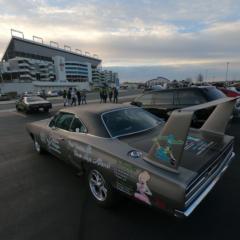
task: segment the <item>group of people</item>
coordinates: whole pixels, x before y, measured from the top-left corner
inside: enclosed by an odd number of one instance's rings
[[[63,92],[64,106],[76,106],[78,102],[78,105],[83,104],[87,104],[86,99],[86,93],[87,92],[78,90],[75,88],[69,88],[68,91],[64,90]]]
[[[105,103],[107,102],[107,98],[109,98],[109,102],[112,102],[112,97],[114,103],[118,103],[118,89],[116,87],[112,88],[108,88],[106,86],[105,88],[101,88],[99,94],[100,92],[100,103]]]

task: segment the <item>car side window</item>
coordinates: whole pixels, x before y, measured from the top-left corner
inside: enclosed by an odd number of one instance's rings
[[[205,98],[201,94],[196,91],[179,91],[178,94],[178,101],[180,105],[195,105],[200,104],[206,102]]]
[[[49,127],[55,127],[57,119],[62,115],[62,113],[59,113],[55,114],[51,121],[50,120]]]
[[[58,128],[66,130],[69,130],[74,117],[74,115],[70,113],[61,113],[61,115],[57,117],[56,121],[55,122],[55,127]]]
[[[165,92],[158,91],[160,92],[157,92],[155,93],[153,98],[154,100],[154,104],[157,105],[172,105],[173,103],[173,92],[169,91]]]
[[[134,100],[137,102],[140,102],[144,105],[151,105],[152,103],[153,94],[152,94],[148,93],[150,94],[145,94],[141,96]]]
[[[87,131],[86,127],[84,125],[78,118],[74,118],[72,122],[70,127],[70,131],[75,132],[79,132],[86,133]]]

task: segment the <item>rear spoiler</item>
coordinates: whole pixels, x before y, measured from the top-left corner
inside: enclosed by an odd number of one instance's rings
[[[180,164],[185,145],[188,135],[194,113],[199,110],[212,107],[216,107],[200,129],[198,130],[203,131],[214,132],[220,134],[224,134],[227,125],[233,110],[234,105],[237,99],[238,98],[229,98],[227,97],[206,103],[176,110],[173,111],[158,137],[154,139],[154,142],[147,156],[144,160],[152,164],[173,172],[177,172]]]

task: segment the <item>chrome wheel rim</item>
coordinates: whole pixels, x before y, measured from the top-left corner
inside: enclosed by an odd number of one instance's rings
[[[89,179],[89,183],[90,189],[95,198],[100,201],[105,201],[107,197],[107,190],[105,181],[102,175],[96,170],[92,170],[90,173]]]
[[[37,152],[40,152],[40,147],[39,143],[35,140],[34,142],[35,148]]]

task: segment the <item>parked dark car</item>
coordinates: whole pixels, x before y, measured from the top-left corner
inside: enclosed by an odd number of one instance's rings
[[[141,107],[155,115],[166,120],[167,120],[173,110],[201,104],[222,98],[226,97],[225,94],[216,88],[211,86],[205,86],[203,87],[193,87],[185,88],[167,89],[147,92],[140,96],[134,99],[134,100],[131,104],[136,106]],[[200,110],[195,113],[193,120],[193,125],[199,128],[202,124],[208,117],[214,108],[213,107],[206,109]]]
[[[52,104],[48,101],[38,96],[23,96],[18,100],[16,102],[16,109],[19,111],[31,112],[41,110],[45,110],[43,111],[47,112],[52,108]]]

